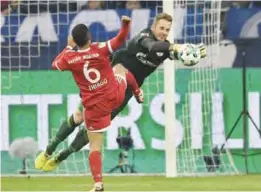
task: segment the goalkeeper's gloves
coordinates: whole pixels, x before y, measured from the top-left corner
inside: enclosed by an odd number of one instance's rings
[[[170,52],[170,59],[173,59],[171,60],[175,59],[179,60],[179,55],[183,52],[185,47],[190,50],[191,48],[191,47],[195,46],[193,47],[197,47],[198,49],[197,45],[193,44],[185,43],[183,44],[171,44],[169,48]],[[192,46],[190,45],[194,45]]]
[[[170,44],[169,49],[170,52],[179,52],[181,47],[182,47],[182,44],[178,44],[174,43],[176,44]]]
[[[182,44],[170,44],[169,49],[169,53],[171,61],[172,60],[176,60],[174,59],[178,60],[178,56],[181,49],[180,49],[182,46]]]
[[[180,54],[180,51],[182,51],[182,48],[184,44],[171,44],[169,50],[170,48],[170,58],[173,59],[178,59],[178,55]],[[206,47],[203,43],[199,43],[201,44],[195,44],[197,45],[193,44],[194,45],[200,50],[200,52],[201,58],[205,58],[207,56]],[[187,45],[191,45],[192,44],[187,44]]]
[[[140,89],[138,89],[134,91],[133,90],[133,95],[134,95],[137,102],[139,103],[143,103],[144,101],[144,97],[143,90],[139,88]]]
[[[200,50],[201,58],[203,58],[207,56],[206,47],[203,43],[198,44],[196,45]]]

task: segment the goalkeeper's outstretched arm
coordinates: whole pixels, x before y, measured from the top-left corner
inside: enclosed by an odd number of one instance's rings
[[[148,37],[141,40],[141,45],[146,48],[147,48],[152,52],[168,52],[170,55],[170,59],[178,59],[178,55],[181,50],[181,47],[185,44],[181,44],[171,43],[167,41],[158,41],[154,39]],[[199,43],[201,44],[196,45],[199,50],[200,48],[201,58],[207,57],[206,56],[206,48],[204,44],[203,43]]]
[[[148,49],[152,52],[164,52],[171,53],[169,52],[174,51],[176,53],[178,53],[179,49],[181,46],[181,44],[174,44],[170,43],[167,41],[159,41],[149,37],[141,40],[141,42],[140,42],[142,46]],[[176,56],[178,55],[176,54],[175,54]],[[177,57],[176,58],[177,60]]]

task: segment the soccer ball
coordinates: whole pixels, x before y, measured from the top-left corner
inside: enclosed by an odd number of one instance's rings
[[[179,54],[179,60],[186,66],[193,66],[198,63],[201,57],[200,52],[200,50],[196,45],[192,44],[183,44],[180,49]]]

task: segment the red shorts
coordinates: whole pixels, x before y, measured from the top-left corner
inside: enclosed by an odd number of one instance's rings
[[[110,126],[111,122],[111,113],[112,111],[120,106],[124,100],[125,96],[125,91],[127,87],[126,80],[121,77],[116,77],[117,79],[118,85],[117,90],[110,94],[109,94],[104,98],[100,101],[94,105],[86,108],[84,108],[84,114],[85,122],[87,129],[88,130],[94,132],[104,132]]]

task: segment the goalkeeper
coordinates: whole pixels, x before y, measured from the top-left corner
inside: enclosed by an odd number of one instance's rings
[[[168,58],[173,59],[177,59],[181,45],[179,44],[173,44],[167,41],[167,37],[171,28],[172,22],[172,16],[165,13],[161,13],[156,16],[150,29],[148,28],[141,31],[140,33],[130,40],[125,48],[114,53],[112,60],[112,66],[120,63],[133,74],[140,88],[144,81],[150,74],[154,72],[161,63]],[[81,129],[77,134],[74,140],[69,147],[63,150],[55,156],[51,158],[52,153],[56,150],[58,144],[68,137],[74,130],[78,126],[83,122],[82,109],[81,105],[68,119],[69,120],[63,122],[55,137],[46,148],[46,151],[40,153],[35,160],[35,168],[44,170],[45,171],[52,171],[64,160],[71,154],[78,151],[89,142],[86,131],[86,129]],[[125,107],[132,96],[134,95],[139,103],[143,101],[143,92],[137,89],[137,93],[132,93],[132,90],[128,87],[126,91],[124,103],[121,106],[112,112],[111,116],[112,120]],[[199,48],[201,52],[201,57],[206,57],[206,50],[203,44],[197,48]]]

